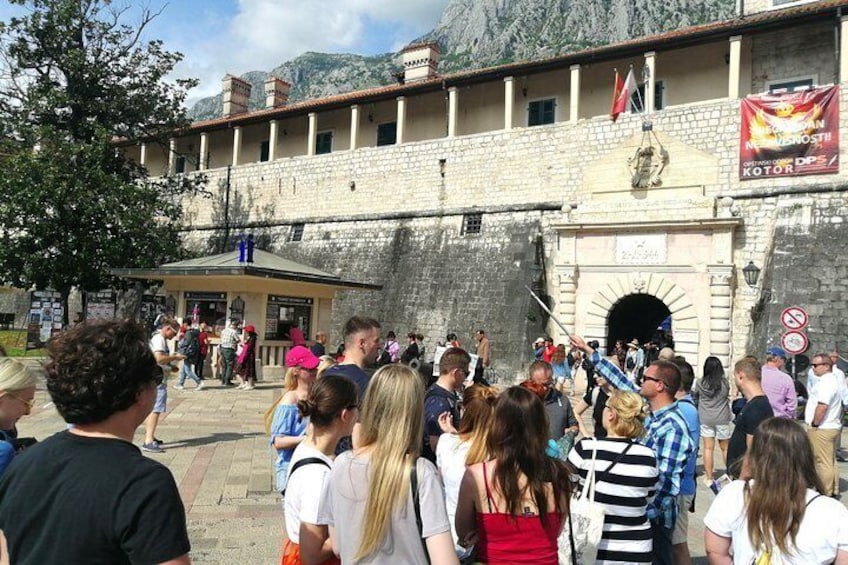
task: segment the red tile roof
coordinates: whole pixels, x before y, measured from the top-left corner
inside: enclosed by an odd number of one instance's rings
[[[407,84],[392,84],[315,99],[301,101],[281,107],[259,110],[233,116],[195,122],[188,129],[188,133],[254,123],[273,119],[306,114],[313,111],[333,109],[359,103],[368,103],[404,95],[435,91],[459,84],[466,84],[512,75],[518,72],[531,74],[572,65],[624,57],[668,45],[679,47],[711,40],[723,36],[737,35],[747,32],[760,32],[790,25],[807,20],[823,20],[831,13],[834,17],[844,8],[848,8],[848,0],[822,0],[779,10],[772,10],[644,37],[541,59],[515,62],[491,67],[440,75],[430,79]]]

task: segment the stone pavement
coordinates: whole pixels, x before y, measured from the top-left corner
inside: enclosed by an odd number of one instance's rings
[[[166,441],[166,454],[147,454],[166,465],[174,474],[186,508],[193,563],[203,565],[227,565],[247,563],[268,565],[278,563],[283,537],[283,519],[278,495],[273,490],[272,456],[264,429],[264,413],[281,393],[282,384],[278,381],[260,383],[255,391],[241,391],[223,388],[207,379],[205,389],[197,393],[190,387],[183,391],[169,390],[168,411],[159,426],[156,436]],[[20,435],[42,438],[65,428],[42,384],[37,392],[35,413],[19,422]],[[703,546],[703,517],[715,495],[700,483],[696,501],[696,514],[690,516],[690,548],[696,564],[706,564]],[[839,464],[842,490],[848,490],[848,464]],[[136,444],[141,445],[143,438],[143,426],[136,432]],[[722,468],[717,461],[717,472]]]

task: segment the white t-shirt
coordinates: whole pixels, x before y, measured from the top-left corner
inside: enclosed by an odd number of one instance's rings
[[[437,466],[440,471],[445,491],[445,503],[451,527],[451,532],[456,550],[465,552],[465,548],[458,545],[455,529],[455,516],[460,485],[466,470],[466,458],[471,445],[470,441],[462,441],[458,435],[445,433],[439,436],[436,452]]]
[[[331,467],[316,463],[303,465],[292,476],[291,471],[298,460],[309,458],[318,458],[332,465],[332,460],[314,447],[301,443],[294,450],[289,468],[289,475],[286,487],[286,495],[284,500],[285,516],[285,525],[288,538],[294,543],[299,544],[299,531],[301,522],[312,524],[318,524],[318,513],[321,496],[331,472]]]
[[[826,496],[819,496],[813,500],[819,493],[808,489],[806,495],[808,504],[796,538],[796,552],[789,556],[781,556],[787,565],[797,565],[830,564],[835,560],[838,550],[848,551],[848,509],[840,502]],[[710,507],[704,519],[705,526],[719,536],[732,539],[733,563],[749,565],[756,556],[748,536],[747,523],[745,511],[744,488],[745,482],[737,480],[732,482],[721,490]]]
[[[814,416],[816,407],[819,403],[826,404],[828,407],[824,418],[819,426],[822,429],[838,429],[841,427],[842,407],[842,400],[840,395],[836,376],[832,373],[827,373],[819,377],[814,385],[809,391],[809,399],[805,408],[805,420],[807,424],[811,424]]]

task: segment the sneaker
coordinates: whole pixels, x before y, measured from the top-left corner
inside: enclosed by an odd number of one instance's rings
[[[239,390],[244,390],[248,386],[247,383],[242,383],[236,388]]]
[[[195,390],[198,391],[203,390],[204,386],[204,384],[202,381],[197,385]]]
[[[255,386],[251,385],[245,385],[243,388],[243,390],[254,390],[255,388]]]
[[[185,390],[185,387],[182,385],[177,384],[176,386],[175,384],[173,388],[176,390],[180,390],[181,391]]]
[[[143,444],[141,448],[143,451],[153,453],[164,453],[165,450],[154,440],[153,442],[149,443]]]

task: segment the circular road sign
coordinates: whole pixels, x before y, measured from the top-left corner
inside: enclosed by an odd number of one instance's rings
[[[807,350],[809,344],[807,336],[802,332],[795,330],[789,330],[781,336],[781,344],[784,350],[788,353],[794,355],[802,353]]]
[[[782,311],[781,316],[781,322],[784,327],[789,330],[799,330],[804,328],[808,325],[809,317],[806,311],[802,307],[796,306],[790,306]]]

